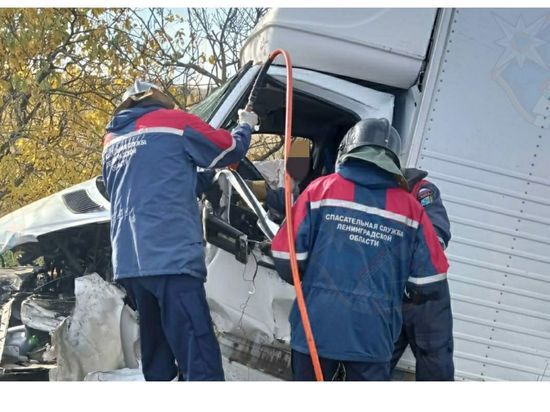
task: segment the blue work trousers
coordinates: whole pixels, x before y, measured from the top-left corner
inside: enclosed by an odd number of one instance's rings
[[[180,380],[199,381],[224,380],[220,349],[213,328],[202,280],[194,277],[183,275],[168,275],[128,278],[121,280],[131,299],[135,302],[139,315],[143,373],[147,381],[169,381],[178,376]]]
[[[408,303],[403,303],[403,324],[401,333],[395,345],[391,363],[391,370],[393,370],[409,344],[416,359],[416,381],[454,381],[452,318],[450,299],[433,302],[429,301],[419,305]]]
[[[342,361],[324,358],[319,358],[324,380],[327,381],[338,379],[343,375],[346,381],[387,381],[390,377],[390,362],[368,362]],[[315,375],[310,355],[292,350],[291,358],[293,377],[295,381],[315,381]],[[343,374],[340,373],[339,367],[343,367]]]

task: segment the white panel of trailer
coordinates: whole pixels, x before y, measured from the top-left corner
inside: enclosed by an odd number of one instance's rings
[[[431,178],[440,188],[451,219],[453,238],[447,251],[450,262],[449,281],[453,299],[456,378],[484,380],[541,380],[550,378],[550,86],[550,10],[536,9],[461,9],[445,12],[448,30],[442,30],[440,36],[447,36],[428,72],[425,107],[426,118],[417,126],[409,163],[429,171]]]

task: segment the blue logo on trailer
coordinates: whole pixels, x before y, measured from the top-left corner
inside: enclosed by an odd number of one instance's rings
[[[550,12],[544,16],[534,21],[527,23],[522,16],[512,23],[495,14],[495,18],[504,35],[496,43],[504,49],[493,71],[495,79],[506,92],[517,110],[530,122],[538,126],[550,126],[550,112],[548,108],[550,101]]]

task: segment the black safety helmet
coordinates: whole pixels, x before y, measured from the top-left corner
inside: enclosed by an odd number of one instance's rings
[[[174,99],[164,92],[156,85],[152,83],[137,79],[125,92],[122,98],[122,102],[120,104],[115,110],[115,114],[122,110],[129,108],[142,101],[148,99],[165,107],[165,108],[172,109],[177,106]]]
[[[391,125],[387,118],[382,118],[376,119],[374,118],[368,118],[360,121],[353,126],[345,135],[340,144],[338,152],[337,163],[341,163],[346,155],[359,148],[366,146],[374,146],[386,149],[389,153],[398,167],[400,167],[399,155],[401,151],[401,139],[398,132]]]

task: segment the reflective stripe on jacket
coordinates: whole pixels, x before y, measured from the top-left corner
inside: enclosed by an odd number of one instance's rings
[[[180,110],[170,110],[155,106],[138,106],[119,112],[107,127],[103,153],[103,173],[111,204],[111,230],[113,270],[116,279],[144,276],[185,273],[202,279],[206,277],[201,225],[196,194],[197,166],[205,168],[226,166],[241,159],[248,149],[252,130],[248,125],[239,126],[231,132],[214,129],[196,116]]]
[[[363,162],[351,160],[343,164],[337,173],[320,178],[310,184],[298,198],[292,209],[293,223],[297,255],[302,276],[302,285],[319,355],[331,359],[355,361],[390,361],[393,345],[400,332],[402,319],[401,308],[404,286],[426,292],[426,296],[437,300],[437,291],[445,289],[448,264],[435,232],[422,207],[411,194],[400,188],[392,175],[374,166]],[[283,279],[291,281],[286,227],[284,223],[271,244],[276,268]],[[295,304],[290,315],[292,348],[303,353],[309,353],[298,311]]]

